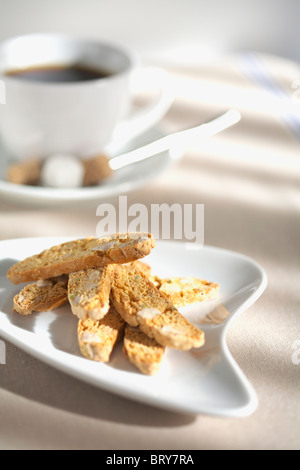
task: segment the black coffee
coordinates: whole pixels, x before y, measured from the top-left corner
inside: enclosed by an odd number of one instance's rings
[[[90,68],[79,64],[70,64],[66,65],[57,65],[34,67],[20,70],[20,69],[13,70],[6,72],[6,75],[32,81],[50,82],[54,83],[81,82],[104,78],[113,74],[111,72],[104,70]]]

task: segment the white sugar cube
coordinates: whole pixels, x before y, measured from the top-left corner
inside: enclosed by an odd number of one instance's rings
[[[82,186],[84,175],[84,167],[81,161],[75,156],[63,154],[57,154],[47,158],[43,165],[41,175],[41,181],[43,186],[59,188],[74,188]]]

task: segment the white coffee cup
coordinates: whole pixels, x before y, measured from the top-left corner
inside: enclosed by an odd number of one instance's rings
[[[122,144],[155,125],[163,116],[169,108],[173,99],[169,84],[166,81],[166,73],[159,69],[152,70],[153,77],[159,84],[158,98],[150,105],[130,115],[130,106],[132,101],[131,84],[132,75],[138,67],[138,59],[136,54],[126,47],[97,40],[45,33],[21,36],[7,40],[0,45],[0,83],[4,83],[5,103],[0,106],[0,139],[13,159],[22,160],[33,156],[42,158],[58,153],[73,154],[84,158],[105,150],[106,146]],[[8,74],[19,70],[49,66],[65,65],[77,62],[82,66],[108,70],[111,74],[107,77],[85,81],[57,83],[53,82],[27,80],[20,74]]]

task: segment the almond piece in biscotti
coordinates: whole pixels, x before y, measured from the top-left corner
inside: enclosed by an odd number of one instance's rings
[[[89,268],[85,270],[69,274],[68,291],[68,297],[73,314],[82,319],[89,318],[93,320],[100,320],[108,312],[111,286],[111,277],[112,265],[108,265],[100,268]]]
[[[113,306],[111,306],[108,312],[104,317],[104,318],[98,321],[94,321],[90,319],[83,320],[79,320],[78,323],[77,333],[78,343],[82,355],[91,360],[102,362],[108,362],[115,345],[120,341],[123,336],[125,325],[125,323],[121,316],[116,312]]]

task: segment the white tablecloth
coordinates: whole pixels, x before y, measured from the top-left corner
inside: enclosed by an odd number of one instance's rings
[[[299,319],[300,305],[299,287],[300,283],[300,142],[279,107],[278,95],[258,78],[253,80],[243,59],[226,57],[215,63],[189,70],[169,70],[176,95],[175,101],[163,123],[173,130],[185,128],[207,120],[230,107],[239,107],[243,118],[238,125],[213,138],[188,148],[180,162],[141,189],[128,194],[128,204],[137,202],[149,205],[155,202],[203,203],[205,208],[205,243],[243,253],[253,258],[263,266],[268,276],[268,286],[260,299],[232,323],[227,336],[230,351],[256,390],[259,402],[257,410],[250,416],[242,418],[224,418],[201,415],[186,415],[162,410],[122,398],[75,379],[43,363],[6,341],[6,364],[0,364],[0,449],[297,449],[300,444],[300,369],[293,345],[300,337]],[[95,235],[97,221],[95,205],[85,210],[73,209],[35,209],[14,206],[3,200],[0,204],[0,236],[2,240],[20,237],[68,235],[80,236]],[[289,95],[298,90],[291,85],[300,77],[300,66],[269,57],[266,64]]]

